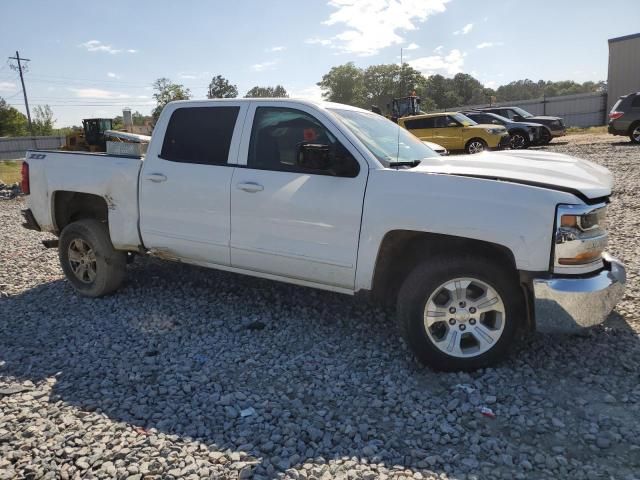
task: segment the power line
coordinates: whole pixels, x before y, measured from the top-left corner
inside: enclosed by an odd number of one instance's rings
[[[31,118],[29,108],[26,89],[25,87],[23,75],[23,69],[21,61],[29,62],[31,59],[20,58],[18,50],[16,52],[16,57],[9,57],[9,60],[17,60],[17,64],[18,64],[17,68],[19,72],[22,86],[22,90],[24,95],[24,101],[28,119],[29,129],[33,136],[33,130]],[[10,68],[14,68],[13,64]]]

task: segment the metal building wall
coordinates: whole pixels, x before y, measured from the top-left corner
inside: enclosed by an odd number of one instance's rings
[[[590,93],[541,98],[534,99],[495,103],[494,106],[518,106],[535,115],[545,115],[562,117],[566,126],[587,127],[604,125],[606,121],[607,107],[607,93]],[[437,110],[440,111],[454,111],[490,106],[487,104],[480,105],[470,105]]]
[[[607,108],[609,111],[620,96],[630,93],[640,91],[640,33],[611,39],[608,40],[609,48],[608,85],[609,98]]]

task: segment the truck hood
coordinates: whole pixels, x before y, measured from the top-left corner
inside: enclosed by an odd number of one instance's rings
[[[508,151],[506,152],[486,152],[479,154],[451,157],[437,157],[425,159],[411,171],[422,173],[432,173],[476,177],[507,181],[578,193],[589,199],[610,196],[613,183],[612,176],[609,170],[592,162],[563,154],[544,151]]]

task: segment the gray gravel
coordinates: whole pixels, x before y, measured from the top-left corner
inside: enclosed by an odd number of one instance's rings
[[[604,164],[616,173],[616,195],[610,209],[611,251],[626,262],[630,279],[626,297],[604,325],[577,337],[536,336],[518,343],[510,359],[498,368],[467,374],[437,374],[415,362],[396,335],[392,314],[339,295],[187,266],[140,258],[130,267],[128,285],[115,296],[91,301],[77,296],[62,277],[55,250],[46,250],[38,243],[48,236],[20,228],[21,198],[0,201],[0,480],[18,478],[309,478],[442,478],[512,478],[640,479],[640,305],[638,268],[640,264],[640,149],[610,136],[582,136],[552,143],[547,149],[574,154]],[[481,414],[482,406],[491,409],[495,416]]]

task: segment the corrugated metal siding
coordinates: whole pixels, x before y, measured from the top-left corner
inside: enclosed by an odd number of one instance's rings
[[[566,126],[588,127],[606,124],[607,102],[607,93],[602,93],[594,93],[580,94],[515,101],[495,103],[494,106],[518,106],[535,115],[544,115],[557,116],[563,118]],[[475,108],[488,107],[488,104],[454,107],[437,111],[452,111]]]
[[[24,157],[27,150],[50,149],[57,149],[61,147],[65,144],[65,136],[37,136],[35,137],[0,137],[0,160],[15,159],[25,158]]]
[[[640,91],[640,36],[631,36],[618,39],[613,39],[609,40],[609,54],[608,83],[609,99],[607,109],[609,111],[620,96],[635,92]]]

